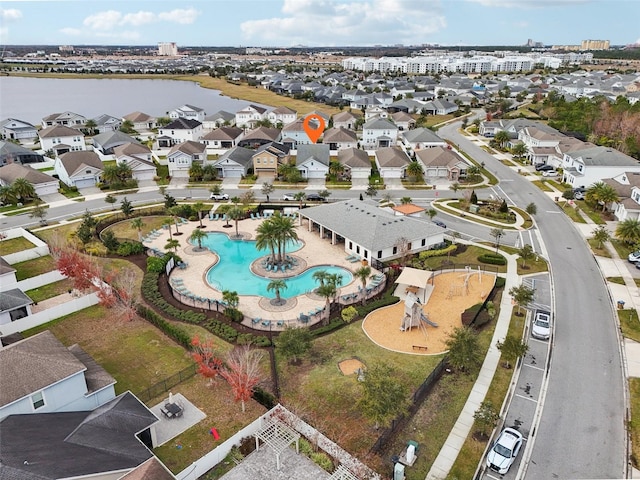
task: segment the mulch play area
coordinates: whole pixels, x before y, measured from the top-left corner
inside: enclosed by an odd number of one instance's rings
[[[429,320],[436,323],[438,327],[426,325],[401,331],[405,310],[404,298],[396,304],[376,310],[368,315],[363,322],[362,326],[365,333],[374,343],[386,349],[398,352],[422,355],[432,355],[446,352],[446,340],[456,327],[462,326],[461,313],[473,305],[483,302],[493,287],[496,279],[496,274],[474,272],[470,275],[462,271],[442,273],[434,277],[434,286],[427,301],[422,310]]]

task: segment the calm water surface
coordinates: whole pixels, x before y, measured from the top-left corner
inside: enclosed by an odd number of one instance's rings
[[[211,115],[222,109],[234,113],[250,103],[220,95],[220,91],[203,88],[194,82],[167,80],[111,79],[62,79],[11,77],[1,76],[0,81],[0,119],[13,118],[24,120],[35,125],[41,123],[42,118],[53,113],[69,111],[92,118],[102,114],[107,114],[119,118],[132,112],[139,111],[155,116],[166,116],[167,112],[188,103],[206,110],[207,115]]]

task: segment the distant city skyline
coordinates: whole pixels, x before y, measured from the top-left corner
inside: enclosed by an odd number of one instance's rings
[[[153,45],[159,42],[174,42],[179,46],[229,46],[288,47],[303,45],[312,47],[329,46],[418,45],[424,44],[457,45],[525,45],[528,39],[547,45],[575,45],[586,39],[609,40],[612,46],[640,43],[640,1],[632,0],[246,0],[126,0],[4,0],[0,9],[0,44],[13,45]]]

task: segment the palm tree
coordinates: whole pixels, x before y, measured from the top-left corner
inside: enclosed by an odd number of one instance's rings
[[[640,242],[640,220],[636,219],[629,218],[620,222],[619,222],[615,233],[616,237],[628,244],[635,244]]]
[[[271,250],[272,262],[276,263],[277,235],[277,226],[269,218],[260,224],[256,229],[256,247],[258,250],[269,249]]]
[[[204,173],[202,165],[199,163],[193,163],[191,167],[189,169],[189,174],[190,180],[197,182],[197,181],[201,181]]]
[[[202,213],[205,208],[205,207],[204,203],[199,201],[200,202],[195,203],[193,207],[196,211],[199,219],[199,228],[203,228],[202,219]]]
[[[597,203],[602,205],[602,211],[605,211],[607,204],[614,202],[618,200],[618,195],[613,187],[603,182],[596,182],[587,189],[585,196],[586,200],[591,203]]]
[[[173,249],[174,251],[174,253],[176,253],[178,248],[180,245],[179,241],[171,238],[172,239],[168,240],[164,247],[166,249],[164,250],[169,250]]]
[[[522,268],[525,269],[527,260],[531,259],[535,256],[535,252],[530,244],[525,244],[523,247],[518,250],[518,255],[519,257],[522,261]]]
[[[523,143],[518,143],[512,148],[511,152],[513,156],[520,158],[524,157],[527,153],[528,151],[527,146]]]
[[[338,179],[340,175],[344,172],[345,168],[343,164],[339,161],[335,160],[331,160],[329,166],[329,174],[337,179]]]
[[[286,289],[287,287],[285,280],[281,279],[277,279],[271,281],[267,286],[267,291],[275,291],[276,297],[275,304],[280,305],[284,303],[281,299],[280,295],[280,291]]]
[[[327,283],[317,288],[315,292],[326,299],[326,306],[327,314],[326,319],[322,320],[324,324],[328,324],[330,315],[330,300],[336,297],[337,289],[335,285],[331,283]]]
[[[329,275],[327,271],[325,270],[318,270],[313,273],[312,278],[320,284],[320,287],[323,287],[325,285],[325,281],[327,281]]]
[[[119,180],[117,167],[114,164],[105,166],[101,175],[103,183],[110,184],[116,183]]]
[[[5,205],[9,205],[17,202],[17,199],[13,189],[9,186],[0,186],[0,202]]]
[[[423,174],[423,170],[422,166],[419,162],[414,160],[410,162],[406,169],[407,173],[413,180],[413,182],[417,182],[422,176]]]
[[[504,146],[510,139],[509,133],[503,130],[502,130],[498,132],[497,132],[494,138],[494,140],[500,147],[504,147]]]
[[[178,227],[178,221],[180,210],[178,206],[173,207],[169,208],[169,213],[172,215],[173,219],[176,229],[176,234],[180,234]]]
[[[603,248],[603,244],[611,239],[611,235],[609,231],[608,231],[606,227],[601,225],[592,231],[593,238],[598,244],[598,248]]]
[[[408,196],[405,196],[400,199],[401,204],[404,205],[412,203],[412,198]]]
[[[279,212],[269,219],[273,224],[274,222],[276,235],[279,260],[281,262],[285,253],[287,244],[298,241],[298,237],[293,217],[283,217]]]
[[[198,246],[198,250],[202,250],[202,240],[208,237],[207,233],[200,229],[196,228],[187,239],[192,242],[197,242]]]
[[[169,231],[170,239],[172,239],[172,236],[171,227],[173,223],[173,220],[170,218],[168,218],[164,220],[162,224],[167,226]]]
[[[230,307],[235,308],[238,306],[239,302],[239,296],[237,292],[235,291],[224,290],[222,293],[222,297],[223,301],[227,303]]]
[[[131,221],[131,227],[136,230],[138,231],[138,236],[140,241],[142,241],[142,236],[141,231],[142,229],[145,225],[142,218],[141,217],[137,217]]]
[[[297,192],[294,196],[294,200],[298,201],[299,203],[299,207],[301,210],[303,205],[302,205],[304,198],[305,200],[306,195],[305,193],[301,191],[302,192]]]
[[[476,181],[480,178],[481,174],[481,170],[480,167],[478,167],[474,165],[475,166],[470,166],[467,170],[467,178],[471,181]]]
[[[362,284],[362,304],[365,305],[366,299],[366,295],[365,290],[367,282],[371,275],[372,270],[368,265],[364,265],[359,268],[354,272],[354,276],[360,280]]]
[[[30,182],[24,178],[18,178],[11,183],[11,188],[17,198],[23,201],[33,198],[37,197],[34,186]]]
[[[85,130],[87,135],[92,136],[94,133],[97,126],[96,122],[94,120],[90,119],[91,120],[87,120],[84,126],[84,130]]]
[[[457,194],[457,192],[460,188],[460,184],[457,182],[453,182],[450,186],[449,188],[455,193],[453,194]]]
[[[239,237],[238,226],[238,221],[244,217],[244,212],[242,208],[237,206],[233,206],[232,208],[228,210],[227,215],[227,219],[230,219],[234,221],[235,225],[236,237]]]

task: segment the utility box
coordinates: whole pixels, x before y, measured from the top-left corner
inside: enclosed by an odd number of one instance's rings
[[[396,463],[394,467],[394,473],[393,480],[405,480],[405,475],[404,473],[405,467],[404,465],[400,463]]]

